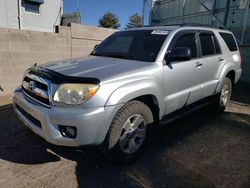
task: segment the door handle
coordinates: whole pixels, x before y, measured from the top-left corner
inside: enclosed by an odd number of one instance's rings
[[[219,62],[225,61],[224,60],[224,59],[220,57],[219,59],[218,57]]]
[[[200,68],[203,64],[199,62],[196,62],[198,63],[194,63],[196,64],[196,68]]]

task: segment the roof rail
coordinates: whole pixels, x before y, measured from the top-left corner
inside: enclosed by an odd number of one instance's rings
[[[169,26],[176,26],[177,27],[181,25],[179,24],[156,24],[154,25],[145,25],[142,27],[156,27]]]
[[[209,27],[214,28],[223,29],[227,30],[227,28],[220,26],[214,25],[210,24],[212,25],[206,24],[192,23],[182,23],[184,24],[180,24],[180,27],[188,26],[193,27]]]
[[[194,27],[207,27],[221,29],[228,30],[228,29],[222,26],[213,25],[211,24],[212,25],[207,24],[191,23],[184,23],[180,24],[163,24],[149,25],[145,25],[142,27],[154,27],[169,26],[183,27],[187,26]]]
[[[228,29],[222,26],[213,25],[207,24],[194,23],[190,23],[174,24],[168,24],[160,23],[162,24],[147,25],[142,26],[145,27],[159,27],[170,26],[183,27],[187,26],[194,27],[208,27],[220,29],[228,30]]]

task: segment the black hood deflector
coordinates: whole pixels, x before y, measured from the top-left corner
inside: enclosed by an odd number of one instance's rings
[[[96,78],[77,77],[71,76],[67,76],[59,73],[52,70],[48,69],[38,66],[34,66],[28,69],[28,72],[35,75],[40,77],[43,78],[50,80],[51,82],[55,84],[70,83],[77,83],[94,84],[99,84],[100,82],[100,80]]]

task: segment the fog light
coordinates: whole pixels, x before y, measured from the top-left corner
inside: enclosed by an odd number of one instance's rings
[[[76,127],[69,126],[65,126],[59,125],[59,130],[61,134],[63,137],[76,138],[77,132],[77,131]]]

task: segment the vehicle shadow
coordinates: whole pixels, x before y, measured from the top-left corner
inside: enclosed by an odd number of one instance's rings
[[[7,134],[1,135],[0,146],[0,159],[19,164],[41,164],[60,161],[62,157],[76,162],[76,167],[75,172],[78,184],[78,187],[214,187],[221,183],[217,182],[208,174],[203,172],[196,162],[200,160],[201,155],[197,154],[193,151],[188,152],[194,161],[186,160],[180,160],[180,154],[178,154],[178,147],[189,144],[189,138],[191,137],[202,129],[212,129],[208,127],[225,122],[221,128],[245,129],[243,131],[248,137],[250,133],[249,116],[245,114],[229,113],[228,112],[221,115],[208,114],[206,109],[202,109],[176,121],[164,127],[158,128],[154,133],[154,137],[145,151],[134,163],[124,166],[113,165],[101,156],[95,147],[76,148],[60,147],[49,144],[37,136],[28,129],[24,127],[20,127],[20,122],[14,118],[8,118],[9,110],[4,110],[0,111],[1,117],[1,125],[6,125]],[[200,147],[199,140],[192,147]],[[215,147],[222,147],[222,143],[216,143],[220,145]],[[249,156],[249,152],[246,150],[246,156]],[[177,147],[177,150],[173,152],[172,149]],[[213,153],[208,153],[207,156],[213,155]],[[7,117],[3,121],[2,117]],[[214,171],[210,169],[212,174]],[[223,163],[223,161],[218,162]]]
[[[250,106],[250,82],[246,82],[246,81],[241,80],[235,85],[234,90],[232,96],[232,100],[240,103],[245,104],[248,106]]]
[[[249,138],[250,132],[250,116],[245,114],[237,113],[231,113],[227,112],[221,115],[209,114],[206,108],[195,112],[168,125],[155,130],[152,140],[145,152],[134,162],[129,165],[121,166],[116,166],[109,163],[95,150],[91,154],[85,150],[86,154],[84,158],[82,154],[73,160],[77,161],[76,171],[77,179],[79,187],[215,187],[221,185],[234,184],[230,180],[231,175],[223,172],[216,173],[215,168],[223,168],[226,163],[223,158],[228,155],[227,150],[221,150],[233,137],[224,137],[212,130],[218,125],[221,133],[228,129],[236,132],[245,133],[244,137]],[[230,171],[237,171],[238,166],[245,167],[238,161],[246,159],[250,152],[246,150],[241,156],[235,157],[233,162],[235,165],[230,166]],[[215,141],[207,139],[209,133],[216,134]],[[185,144],[190,151],[178,153],[178,146],[185,150]],[[193,135],[199,134],[204,131],[208,133],[204,137],[203,133],[195,141],[196,137],[192,139]],[[211,147],[211,153],[208,151],[205,155],[201,151]],[[203,164],[211,163],[211,166],[202,167]],[[60,153],[60,155],[70,158],[73,155],[67,156]],[[189,138],[193,143],[189,145]],[[238,171],[239,175],[243,177],[240,171]],[[239,187],[236,183],[233,187]],[[215,155],[220,151],[220,155]],[[225,181],[220,179],[225,177]],[[221,139],[221,143],[217,142]],[[250,142],[248,138],[248,146]],[[249,168],[249,165],[244,168]]]

